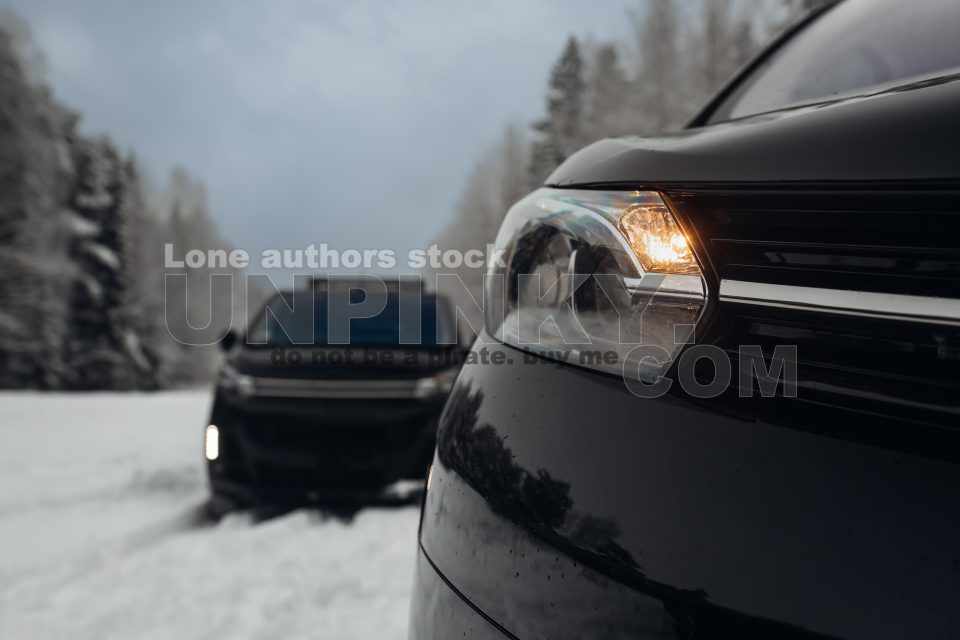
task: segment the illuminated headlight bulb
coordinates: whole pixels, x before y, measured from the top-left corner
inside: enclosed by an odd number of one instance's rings
[[[645,271],[661,273],[682,274],[699,274],[699,268],[684,236],[673,221],[670,213],[662,203],[630,206],[619,216],[618,225]]]
[[[256,390],[256,386],[252,377],[245,375],[238,375],[236,379],[236,389],[239,394],[243,396],[250,396],[255,394]]]
[[[211,424],[206,427],[204,441],[204,454],[206,459],[211,462],[217,460],[219,457],[219,431],[216,425]]]
[[[458,368],[454,367],[441,372],[433,376],[418,380],[415,389],[415,397],[422,399],[449,393],[451,390],[459,371]]]

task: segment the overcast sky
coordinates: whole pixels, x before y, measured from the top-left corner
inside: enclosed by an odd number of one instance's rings
[[[325,242],[340,248],[394,248],[399,251],[426,244],[448,219],[471,164],[509,121],[527,124],[542,112],[548,70],[570,33],[597,38],[624,37],[629,33],[623,3],[545,0],[468,2],[304,1],[299,0],[135,2],[120,0],[16,0],[6,3],[29,22],[48,59],[49,79],[60,99],[83,113],[84,132],[108,132],[122,147],[135,149],[151,175],[162,178],[178,162],[208,184],[213,212],[229,242],[253,252]]]

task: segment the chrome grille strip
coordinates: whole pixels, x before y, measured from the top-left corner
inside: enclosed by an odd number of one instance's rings
[[[719,298],[723,302],[785,308],[827,313],[949,325],[960,325],[960,300],[947,298],[808,287],[724,279],[721,283]]]
[[[394,380],[320,380],[253,377],[251,395],[261,397],[304,398],[345,399],[411,399],[417,397],[418,379]]]

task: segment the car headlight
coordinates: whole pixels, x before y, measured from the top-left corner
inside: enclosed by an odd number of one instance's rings
[[[240,395],[247,396],[251,395],[255,392],[254,383],[254,379],[250,376],[238,373],[233,367],[228,364],[224,364],[220,372],[218,383],[219,387],[224,391],[230,393],[236,393]]]
[[[667,369],[685,344],[691,342],[705,305],[705,286],[701,270],[684,233],[657,192],[542,189],[531,194],[510,209],[498,234],[487,272],[486,326],[491,335],[504,342],[530,352],[603,371],[654,380]]]
[[[220,452],[220,446],[219,430],[216,425],[211,424],[206,427],[204,437],[204,453],[206,460],[213,462],[219,458]]]
[[[451,390],[459,372],[459,367],[451,367],[436,374],[430,377],[424,378],[418,380],[415,388],[415,397],[422,399],[448,394]]]

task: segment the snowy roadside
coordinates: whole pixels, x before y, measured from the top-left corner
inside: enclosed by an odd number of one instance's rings
[[[414,559],[417,513],[415,507],[367,509],[348,523],[305,510],[256,524],[247,514],[235,514],[212,526],[198,516],[206,495],[199,445],[208,399],[206,392],[183,392],[151,395],[123,394],[52,395],[0,393],[0,638],[251,638],[404,638]]]

